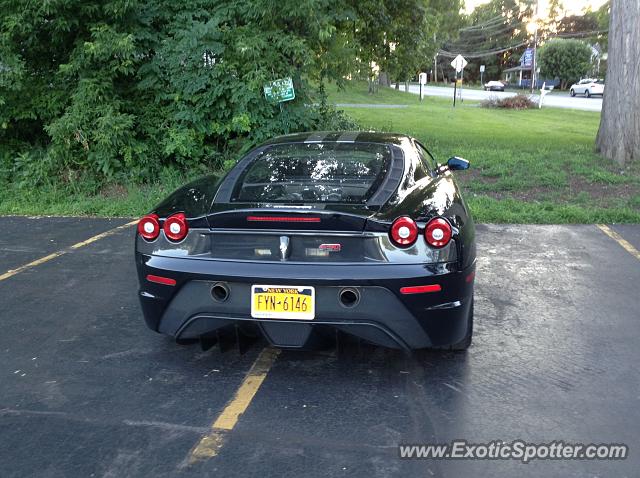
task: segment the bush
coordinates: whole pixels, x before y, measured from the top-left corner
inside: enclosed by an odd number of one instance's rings
[[[591,64],[592,51],[588,44],[583,41],[575,39],[566,39],[558,38],[549,40],[539,49],[537,62],[544,76],[561,79],[561,89],[565,89],[567,85],[572,83],[583,77],[589,71]]]
[[[62,0],[58,2],[18,2],[0,0],[0,163],[0,180],[31,188],[53,183],[94,190],[104,184],[154,181],[165,168],[191,174],[228,165],[254,145],[277,134],[316,129],[337,129],[353,123],[333,108],[318,104],[316,86],[326,79],[338,80],[347,74],[342,68],[349,57],[326,53],[336,40],[336,28],[353,23],[337,6],[337,0],[285,1],[276,3],[266,0],[186,0],[178,2],[163,0]],[[271,104],[263,94],[264,84],[285,77],[293,78],[296,99],[283,104]]]
[[[481,107],[488,108],[493,108],[516,109],[518,110],[534,108],[537,106],[530,96],[522,94],[517,94],[517,95],[504,98],[498,98],[493,96],[488,99],[481,102]]]

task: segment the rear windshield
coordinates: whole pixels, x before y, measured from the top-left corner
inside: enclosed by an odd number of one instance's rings
[[[374,194],[382,181],[389,167],[391,153],[386,145],[370,143],[345,143],[327,142],[325,143],[295,143],[274,145],[263,152],[249,164],[236,183],[231,200],[245,202],[306,202],[363,203]]]

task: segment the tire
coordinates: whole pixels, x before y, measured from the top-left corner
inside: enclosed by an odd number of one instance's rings
[[[474,309],[474,301],[472,295],[471,302],[468,320],[468,325],[466,334],[463,339],[456,343],[448,346],[434,347],[434,349],[441,350],[456,351],[460,352],[465,351],[471,346],[473,333]]]
[[[574,90],[572,88],[570,91],[570,95],[571,97],[575,97],[576,94]]]
[[[586,89],[585,92],[585,96],[588,98],[592,97],[591,96],[591,94],[589,89]]]

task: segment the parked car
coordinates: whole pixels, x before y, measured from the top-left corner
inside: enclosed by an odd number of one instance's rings
[[[589,97],[596,95],[602,96],[604,92],[604,80],[588,79],[583,79],[578,82],[570,87],[570,95],[573,97],[579,94]]]
[[[470,346],[473,327],[473,296],[476,256],[474,223],[451,171],[467,169],[470,162],[454,156],[441,166],[420,142],[405,135],[363,132],[299,133],[278,137],[250,151],[224,177],[206,176],[176,191],[139,221],[135,244],[135,258],[140,286],[139,297],[148,327],[181,341],[212,340],[230,330],[240,334],[263,335],[273,346],[310,349],[317,338],[335,338],[337,330],[373,343],[400,349],[439,348],[463,350]]]
[[[485,91],[504,91],[505,89],[505,84],[499,81],[488,81],[484,86]]]

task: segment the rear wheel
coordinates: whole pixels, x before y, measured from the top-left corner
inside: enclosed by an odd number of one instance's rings
[[[575,97],[576,94],[574,90],[572,88],[570,91],[570,95],[571,97]]]

